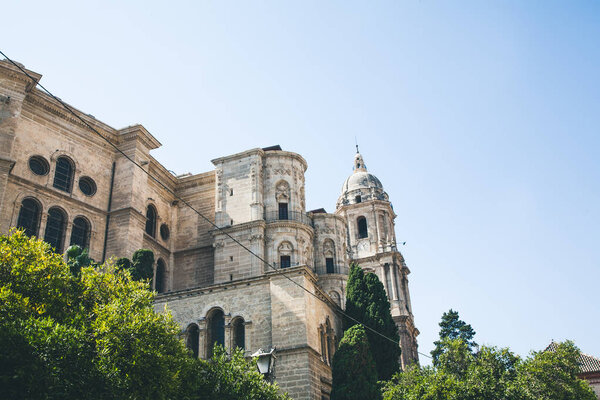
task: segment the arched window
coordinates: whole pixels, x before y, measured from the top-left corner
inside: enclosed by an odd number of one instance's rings
[[[54,248],[57,253],[62,253],[65,233],[66,221],[66,214],[58,207],[49,208],[48,214],[44,238],[44,240]]]
[[[155,289],[158,293],[162,293],[166,291],[166,266],[164,261],[160,258],[159,258],[157,262],[156,272],[155,279]]]
[[[195,358],[199,358],[199,327],[195,324],[190,324],[186,330],[186,347],[191,350]]]
[[[74,173],[75,168],[73,163],[68,157],[62,156],[57,159],[56,164],[55,174],[54,178],[53,185],[56,188],[70,193],[71,192]]]
[[[365,217],[361,216],[357,218],[358,236],[360,238],[364,238],[368,237],[367,221]]]
[[[215,309],[209,313],[207,320],[208,320],[207,341],[206,340],[207,346],[206,353],[208,358],[212,357],[215,344],[220,344],[218,345],[224,346],[224,314],[222,310],[219,309]]]
[[[22,201],[21,208],[19,214],[17,223],[17,227],[23,228],[26,235],[31,236],[36,236],[38,232],[41,211],[41,207],[37,201],[31,198],[27,198]]]
[[[156,232],[157,218],[157,213],[156,209],[153,205],[149,205],[147,208],[146,217],[146,223],[145,232],[149,235],[153,237],[155,237]]]
[[[90,223],[85,218],[81,217],[76,217],[73,221],[72,231],[71,235],[70,244],[73,245],[78,245],[82,248],[89,248],[90,228]]]
[[[357,195],[356,197],[355,195],[355,203],[361,203],[362,200],[361,195]]]
[[[232,328],[233,348],[245,349],[245,328],[244,319],[240,317],[233,319]]]

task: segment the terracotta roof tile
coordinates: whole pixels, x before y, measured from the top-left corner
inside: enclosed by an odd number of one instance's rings
[[[600,372],[600,359],[580,352],[579,362],[580,368],[581,373]],[[544,351],[552,351],[552,352],[556,351],[557,345],[553,340],[546,348]]]

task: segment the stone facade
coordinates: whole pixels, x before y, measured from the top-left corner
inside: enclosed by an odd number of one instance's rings
[[[248,356],[258,350],[276,348],[275,378],[296,399],[328,399],[331,388],[331,360],[343,331],[341,317],[349,266],[353,261],[377,275],[385,285],[401,338],[402,366],[418,360],[416,337],[419,331],[414,327],[407,277],[410,271],[396,245],[393,208],[378,178],[368,173],[361,155],[356,153],[354,172],[345,183],[334,214],[322,209],[306,212],[304,190],[307,161],[300,155],[275,147],[254,149],[213,160],[214,170],[204,173],[175,176],[149,154],[161,144],[139,124],[117,130],[78,110],[74,112],[106,138],[100,138],[53,99],[37,89],[31,79],[5,60],[0,63],[0,229],[4,234],[17,225],[53,244],[61,252],[74,242],[88,248],[92,258],[99,260],[132,255],[139,247],[153,250],[157,259],[153,284],[157,291],[156,310],[170,309],[181,327],[187,344],[198,357],[209,356],[214,342],[224,344],[226,348],[242,347]],[[42,75],[28,71],[36,82]],[[128,158],[135,160],[143,169],[135,166]]]

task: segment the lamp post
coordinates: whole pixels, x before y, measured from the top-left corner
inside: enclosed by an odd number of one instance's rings
[[[267,352],[260,348],[251,356],[257,358],[257,367],[260,373],[268,380],[274,379],[273,369],[275,360],[276,359],[275,352],[275,348],[273,348]]]

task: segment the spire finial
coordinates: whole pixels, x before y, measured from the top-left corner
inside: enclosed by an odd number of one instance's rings
[[[356,152],[359,153],[359,148],[357,143],[357,139],[355,135],[355,142],[356,148]]]

